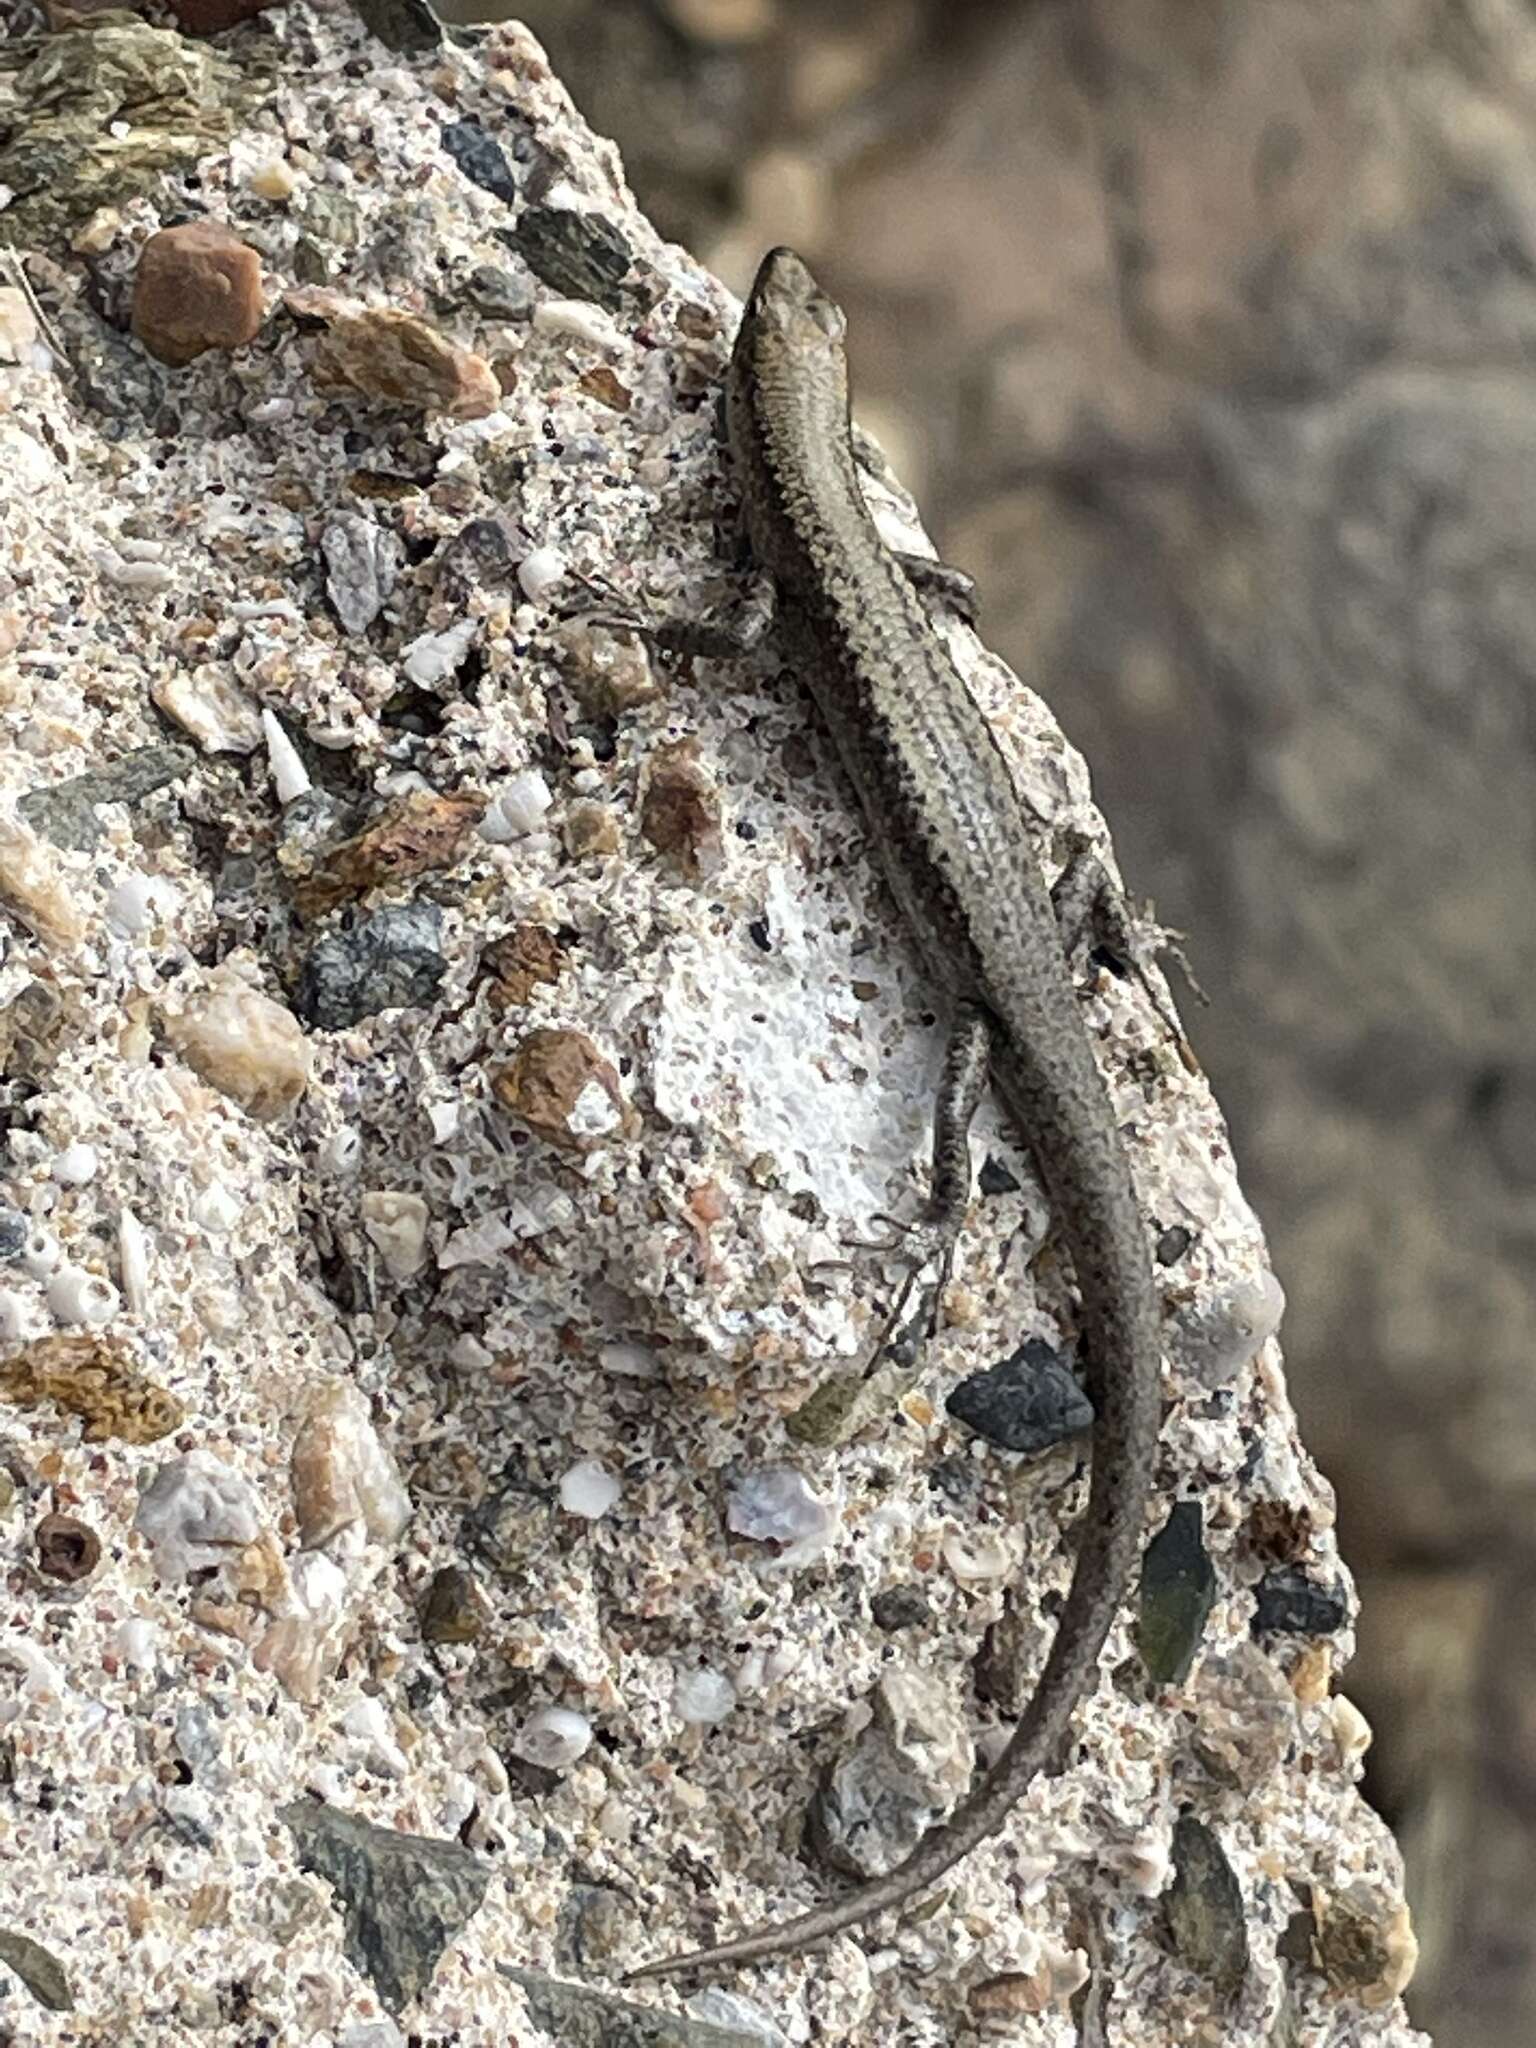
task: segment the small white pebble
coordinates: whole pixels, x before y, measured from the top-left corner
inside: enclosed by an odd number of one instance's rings
[[[452,1363],[461,1370],[472,1373],[484,1373],[495,1364],[495,1355],[474,1333],[466,1331],[460,1335],[450,1350],[449,1356]]]
[[[175,907],[176,895],[172,886],[161,878],[134,874],[115,886],[108,895],[105,906],[107,921],[112,930],[123,937],[138,937],[152,929],[156,922],[165,919]]]
[[[1333,1697],[1329,1708],[1335,1739],[1346,1761],[1354,1762],[1363,1757],[1373,1741],[1373,1730],[1365,1716],[1346,1695],[1338,1694]]]
[[[368,1745],[370,1763],[386,1776],[403,1777],[408,1774],[410,1763],[396,1741],[390,1717],[380,1701],[373,1697],[363,1697],[344,1714],[342,1725],[348,1735]]]
[[[200,1228],[211,1234],[222,1234],[232,1229],[242,1213],[242,1203],[221,1183],[213,1182],[196,1197],[192,1204],[192,1217]]]
[[[365,1231],[379,1251],[392,1278],[402,1283],[416,1274],[425,1262],[425,1241],[429,1212],[425,1201],[418,1195],[397,1191],[379,1190],[362,1195],[361,1208]]]
[[[124,1296],[131,1313],[144,1315],[149,1311],[150,1243],[142,1225],[132,1210],[125,1206],[120,1209],[118,1234],[119,1270]]]
[[[134,1616],[123,1621],[115,1633],[116,1650],[127,1666],[136,1671],[150,1671],[156,1664],[155,1643],[159,1631],[156,1623],[144,1617]]]
[[[531,602],[537,603],[565,577],[569,566],[563,552],[552,546],[546,545],[534,549],[519,565],[517,572],[519,584]]]
[[[586,300],[546,300],[537,304],[533,310],[532,327],[538,332],[566,335],[590,342],[601,348],[616,350],[623,346],[622,337],[615,323],[602,308]]]
[[[24,1335],[27,1323],[27,1304],[23,1297],[12,1290],[0,1289],[0,1341],[10,1342],[18,1340]]]
[[[470,617],[442,630],[421,634],[404,649],[402,667],[407,679],[421,688],[429,690],[450,681],[463,662],[480,631],[480,620]]]
[[[566,1472],[560,1481],[559,1496],[562,1507],[568,1512],[593,1521],[606,1514],[619,1499],[621,1488],[619,1480],[598,1461],[588,1460],[577,1464]]]
[[[137,536],[119,535],[116,542],[117,551],[125,561],[152,562],[163,560],[166,554],[166,542]]]
[[[363,1147],[360,1133],[351,1125],[341,1125],[323,1144],[320,1151],[320,1163],[324,1171],[332,1175],[343,1176],[354,1172],[360,1164]]]
[[[777,1562],[792,1566],[806,1562],[827,1548],[838,1531],[840,1519],[836,1505],[819,1497],[801,1472],[786,1464],[747,1469],[729,1490],[727,1504],[727,1527],[751,1540],[785,1546]]]
[[[482,820],[479,829],[481,837],[492,843],[504,843],[537,831],[553,803],[553,795],[543,775],[535,770],[525,770],[509,779],[501,788]]]
[[[95,1177],[99,1166],[99,1155],[94,1147],[84,1142],[74,1142],[55,1155],[50,1171],[53,1180],[65,1186],[84,1186]]]
[[[1012,1576],[1015,1560],[1011,1548],[1003,1538],[975,1530],[966,1537],[954,1531],[946,1535],[941,1546],[945,1563],[957,1581],[967,1584],[1001,1580]]]
[[[587,1718],[574,1710],[547,1705],[528,1716],[513,1742],[514,1753],[526,1761],[547,1769],[560,1770],[575,1762],[585,1753],[593,1738],[593,1730]]]
[[[250,173],[246,181],[249,190],[257,196],[275,202],[283,202],[291,198],[298,188],[299,179],[292,167],[282,160],[273,158],[257,165]]]
[[[605,1370],[617,1376],[645,1380],[656,1379],[660,1373],[660,1364],[655,1352],[635,1342],[621,1340],[606,1344],[599,1350],[599,1361]]]
[[[429,1105],[427,1112],[434,1142],[444,1145],[458,1133],[462,1115],[462,1104],[456,1100]]]
[[[702,1726],[716,1725],[726,1719],[736,1706],[736,1692],[730,1680],[723,1674],[708,1668],[679,1673],[674,1692],[674,1706],[680,1718],[687,1724]]]
[[[262,709],[262,724],[275,790],[280,805],[285,806],[310,790],[312,782],[294,745],[280,722],[270,710]]]
[[[100,1325],[110,1320],[120,1306],[120,1297],[114,1285],[80,1267],[68,1263],[61,1266],[49,1277],[47,1295],[50,1310],[58,1321],[67,1325]]]

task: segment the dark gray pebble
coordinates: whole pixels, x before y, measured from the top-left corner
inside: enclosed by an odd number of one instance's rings
[[[1038,1453],[1091,1427],[1093,1407],[1057,1351],[1039,1339],[1030,1339],[1009,1358],[960,1382],[947,1398],[946,1412],[994,1444],[1012,1451]]]

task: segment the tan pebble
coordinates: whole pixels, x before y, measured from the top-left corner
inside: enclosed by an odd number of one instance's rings
[[[157,232],[143,246],[135,278],[132,312],[132,331],[151,353],[170,366],[181,368],[209,349],[234,350],[249,342],[261,328],[263,313],[260,259],[254,251],[229,229],[213,221],[195,221]]]
[[[671,859],[692,880],[716,874],[722,862],[721,806],[718,792],[701,764],[697,742],[685,739],[662,746],[652,759],[641,807],[640,830],[648,842]]]
[[[248,189],[259,197],[276,202],[284,202],[291,198],[298,188],[299,180],[293,168],[283,159],[272,159],[256,167],[247,180]]]
[[[483,417],[497,410],[502,394],[492,367],[483,358],[453,342],[420,317],[390,308],[342,314],[332,320],[314,358],[313,377],[320,388],[348,387],[375,401],[467,419]]]
[[[0,901],[41,939],[54,945],[74,946],[85,936],[85,915],[65,882],[60,865],[52,850],[21,822],[0,815]]]
[[[0,363],[19,364],[28,360],[39,339],[38,323],[25,295],[14,286],[0,286]]]
[[[598,365],[584,373],[578,381],[579,389],[610,409],[619,412],[628,412],[632,403],[632,392],[607,365]]]
[[[301,1544],[307,1549],[323,1546],[348,1525],[360,1524],[371,1541],[392,1544],[410,1517],[411,1505],[394,1460],[373,1426],[366,1397],[351,1381],[333,1380],[318,1392],[296,1436],[290,1462],[290,1478]]]
[[[1373,1741],[1373,1731],[1367,1718],[1349,1698],[1341,1694],[1331,1700],[1330,1709],[1335,1739],[1343,1756],[1349,1761],[1354,1761],[1365,1755]]]
[[[977,2018],[1015,2017],[1040,2014],[1068,2002],[1087,1981],[1089,1974],[1087,1959],[1081,1950],[1057,1950],[1044,1956],[1034,1971],[1005,1973],[975,1985],[967,1996],[970,2012]]]
[[[293,890],[294,903],[304,917],[315,917],[377,888],[452,866],[465,840],[486,810],[487,798],[469,791],[446,794],[417,790],[398,799],[358,834],[328,849]]]
[[[572,803],[566,815],[563,834],[566,847],[573,858],[607,857],[619,852],[621,836],[617,819],[609,806],[592,799]]]
[[[1319,1965],[1331,1988],[1373,2010],[1389,2005],[1409,1985],[1418,1959],[1418,1947],[1407,1904],[1394,1892],[1359,1881],[1335,1896],[1314,1889],[1315,1944]]]
[[[179,1426],[185,1414],[181,1404],[140,1372],[134,1350],[122,1339],[90,1333],[50,1335],[33,1341],[17,1355],[0,1362],[0,1396],[24,1406],[50,1402],[85,1421],[84,1441],[112,1439],[135,1445],[157,1441]]]
[[[290,1110],[305,1092],[311,1073],[312,1049],[297,1019],[284,1006],[233,977],[223,977],[193,996],[181,1011],[165,1019],[165,1034],[176,1053],[198,1076],[263,1122]]]
[[[71,250],[76,254],[93,256],[104,254],[122,229],[122,215],[116,207],[104,206],[97,209],[75,233],[70,242]]]
[[[198,742],[205,752],[251,753],[261,744],[263,732],[259,706],[236,682],[209,663],[187,670],[176,669],[157,675],[150,684],[150,694],[157,707]]]
[[[592,718],[616,717],[655,698],[661,693],[644,642],[632,631],[593,625],[578,619],[557,624],[551,635],[559,659],[585,713]]]
[[[527,1035],[510,1062],[494,1073],[491,1086],[499,1101],[540,1136],[565,1150],[586,1151],[628,1128],[630,1122],[616,1070],[584,1033],[563,1029],[539,1029]]]
[[[1312,1643],[1305,1648],[1287,1675],[1293,1694],[1304,1705],[1320,1705],[1328,1696],[1334,1670],[1331,1649],[1324,1643]]]

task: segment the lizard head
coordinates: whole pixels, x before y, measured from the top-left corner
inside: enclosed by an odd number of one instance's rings
[[[839,306],[823,292],[803,260],[787,247],[771,249],[761,262],[747,301],[745,320],[750,327],[797,351],[812,353],[841,348],[846,334],[846,320]]]

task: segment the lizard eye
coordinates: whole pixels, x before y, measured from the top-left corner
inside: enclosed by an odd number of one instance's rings
[[[807,305],[807,313],[816,326],[828,339],[840,343],[846,336],[846,319],[840,307],[829,298],[818,293]]]

